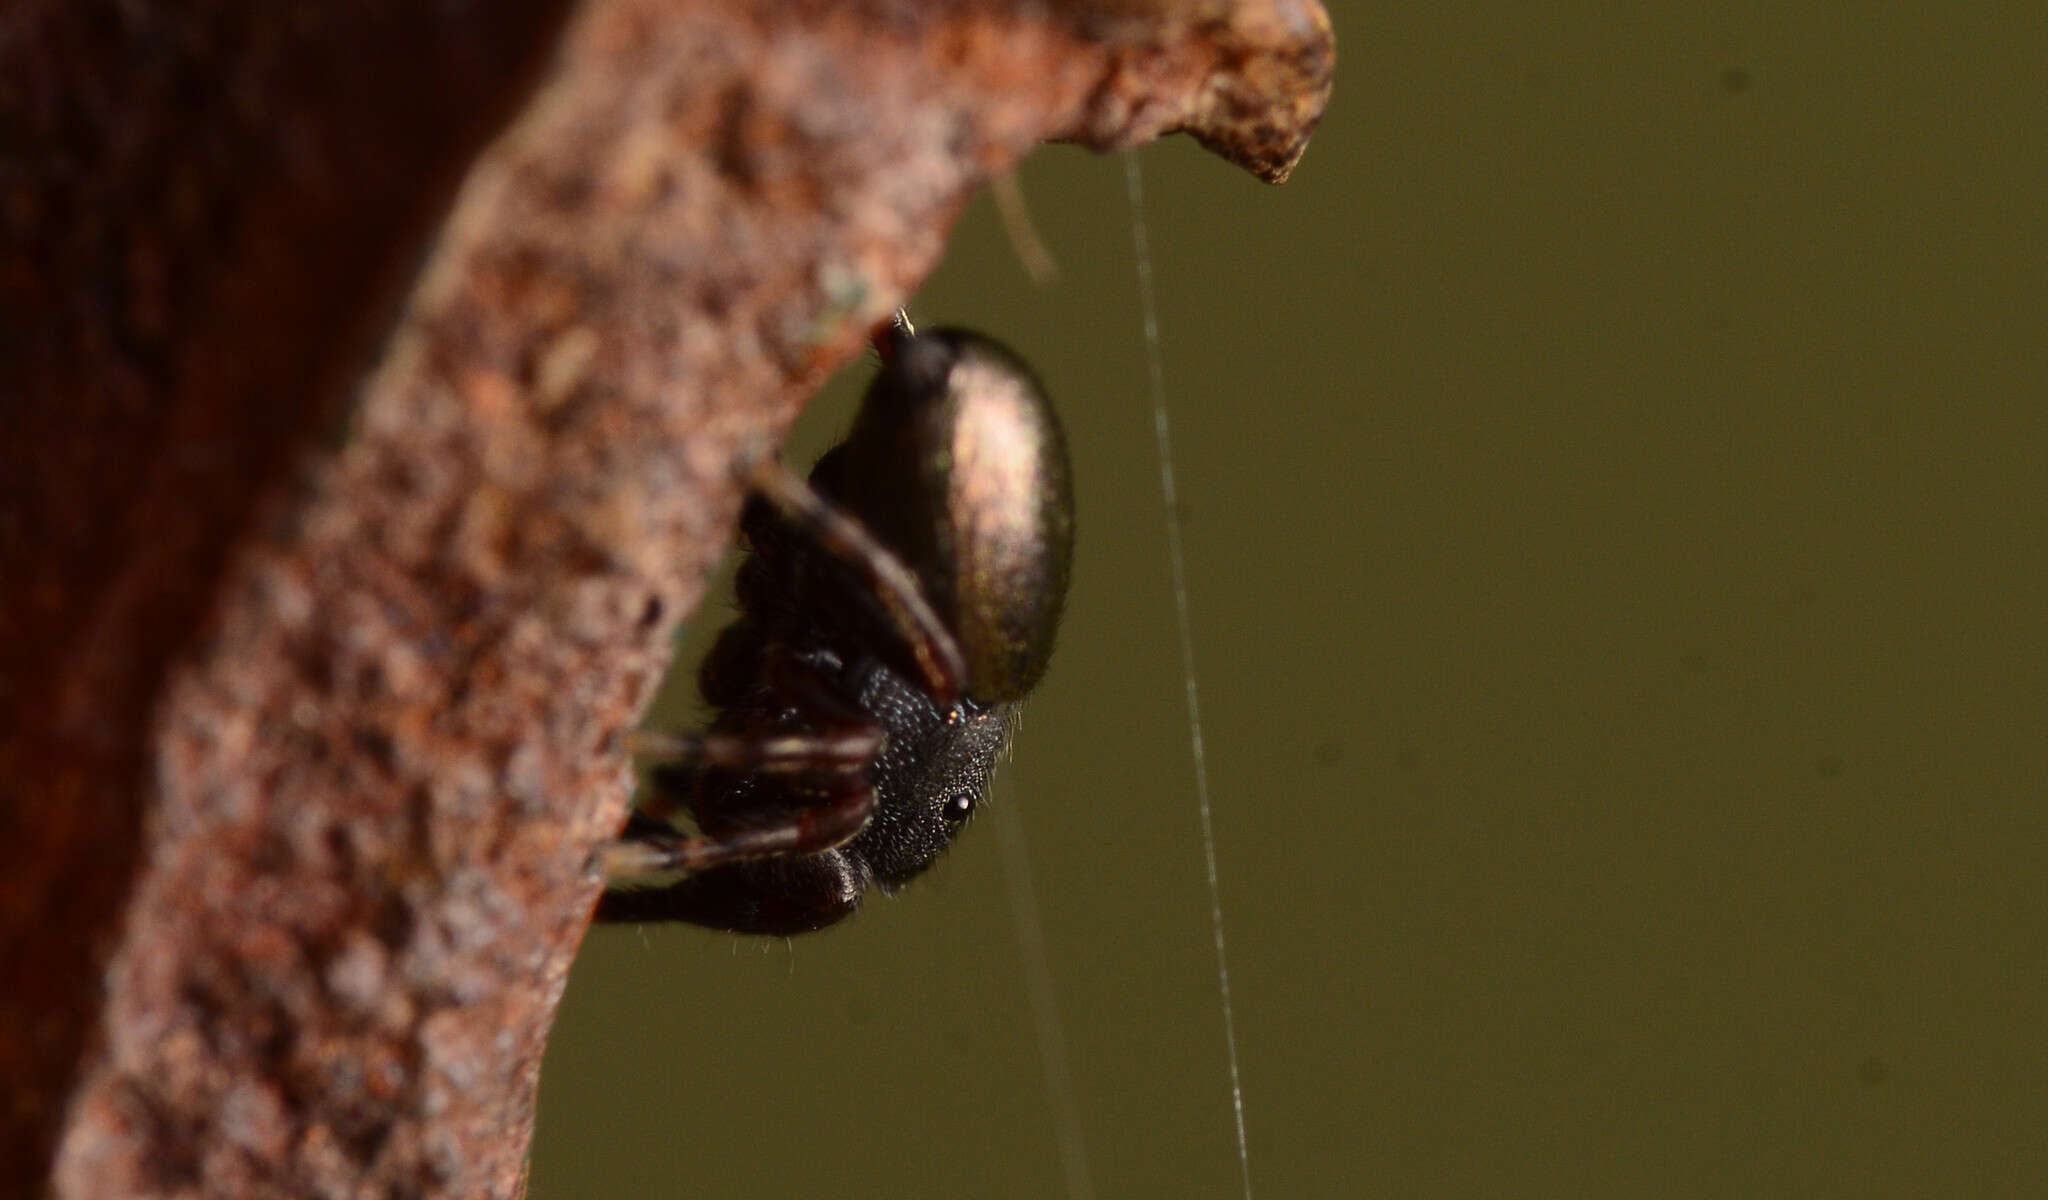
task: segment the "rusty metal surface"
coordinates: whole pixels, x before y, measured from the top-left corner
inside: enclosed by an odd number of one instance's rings
[[[55,575],[97,607],[10,608],[9,636],[52,622],[45,679],[69,678],[87,643],[129,701],[98,747],[14,737],[15,787],[68,762],[78,799],[127,796],[83,831],[117,820],[141,841],[100,855],[73,827],[59,855],[117,878],[77,930],[112,946],[103,1000],[84,995],[100,1032],[75,1058],[54,1179],[60,1194],[505,1195],[518,1185],[544,1038],[597,887],[588,855],[623,819],[628,780],[618,742],[663,672],[672,632],[728,536],[739,498],[727,465],[744,445],[778,436],[803,399],[937,262],[946,230],[975,186],[1048,138],[1120,147],[1182,127],[1266,177],[1284,176],[1320,112],[1332,59],[1321,9],[1300,3],[1047,9],[996,4],[715,4],[596,0],[573,13],[537,93],[471,172],[335,449],[294,454],[326,420],[316,403],[267,437],[227,441],[231,478],[206,496],[238,519],[145,573]],[[213,424],[279,407],[279,376],[188,367],[136,392],[136,410],[183,401]],[[357,308],[374,309],[376,272],[330,252],[289,289],[278,260],[192,260],[223,277],[197,295],[292,293],[341,277]],[[93,520],[136,531],[180,498],[177,477],[147,473]],[[265,333],[260,309],[231,338],[180,325],[167,343],[191,363]],[[274,336],[323,362],[339,352],[287,309]],[[179,588],[196,595],[148,630],[121,615]],[[155,426],[133,436],[140,457],[191,446]],[[48,891],[11,899],[10,933],[53,903]],[[37,359],[56,379],[80,351],[60,346]],[[102,683],[76,683],[79,712],[94,713]],[[104,537],[116,557],[151,539]],[[34,545],[5,543],[33,568]]]

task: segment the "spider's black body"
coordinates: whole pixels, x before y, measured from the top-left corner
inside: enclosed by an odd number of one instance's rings
[[[1049,658],[1069,572],[1073,501],[1063,435],[1044,395],[1021,362],[990,340],[958,330],[913,334],[901,326],[881,340],[885,363],[846,440],[819,460],[807,486],[770,463],[757,470],[742,527],[751,550],[736,583],[741,616],[723,632],[700,671],[700,687],[718,714],[702,737],[679,739],[611,860],[614,882],[599,912],[608,920],[681,920],[745,932],[784,934],[823,927],[851,913],[870,884],[890,890],[930,867],[979,803],[1011,730],[1017,703],[1041,677]],[[699,833],[688,837],[660,818],[664,808],[687,811]],[[685,872],[658,887],[636,886],[637,878]]]

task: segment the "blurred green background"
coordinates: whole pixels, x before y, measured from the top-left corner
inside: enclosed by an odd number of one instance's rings
[[[2048,6],[2029,5],[1337,5],[1341,63],[1331,111],[1293,183],[1269,190],[1179,139],[1141,152],[1180,481],[1253,1176],[1261,1196],[1983,1196],[2028,1194],[2048,1175],[2048,570],[2040,562],[2048,521]],[[1061,1135],[1081,1138],[1101,1197],[1235,1196],[1239,1184],[1121,162],[1051,147],[1025,166],[1021,184],[1063,274],[1033,286],[984,199],[913,314],[996,332],[1035,362],[1068,418],[1082,504],[1079,561],[1061,648],[997,795],[1022,825],[1074,1078],[1072,1126],[1048,1097],[994,813],[926,881],[835,930],[785,945],[683,928],[595,931],[576,970],[544,1075],[533,1196],[1064,1196]],[[834,438],[860,380],[843,380],[804,425],[810,451]]]

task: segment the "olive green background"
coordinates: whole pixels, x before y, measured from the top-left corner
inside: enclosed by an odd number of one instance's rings
[[[2028,1194],[2048,1179],[2048,567],[2048,135],[2048,6],[1520,3],[1340,7],[1338,93],[1295,181],[1269,190],[1180,140],[1141,152],[1180,484],[1254,1183],[1260,1196],[1992,1196]],[[1035,361],[1069,421],[1081,503],[1079,560],[1061,647],[997,797],[1023,823],[1096,1195],[1236,1196],[1238,1176],[1121,162],[1055,147],[1030,161],[1021,182],[1063,275],[1030,284],[986,201],[971,212],[914,315],[993,331]],[[783,944],[680,928],[595,931],[578,966],[544,1076],[533,1196],[1061,1197],[1064,1174],[992,812],[928,880],[835,930]],[[846,418],[850,379],[806,423],[812,451]]]

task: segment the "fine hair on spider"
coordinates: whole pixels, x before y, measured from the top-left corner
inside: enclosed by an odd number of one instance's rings
[[[648,789],[619,839],[601,857],[608,877],[600,921],[683,921],[737,932],[782,935],[822,928],[851,915],[870,886],[892,891],[932,866],[981,803],[1021,702],[1042,677],[1050,658],[1070,574],[1075,501],[1064,433],[1043,390],[1020,358],[988,337],[959,329],[916,331],[902,315],[875,337],[883,364],[844,440],[821,456],[807,481],[767,455],[745,464],[749,496],[740,521],[747,552],[734,583],[739,616],[721,632],[698,672],[701,695],[716,712],[702,733],[637,735],[634,750],[656,762]]]

